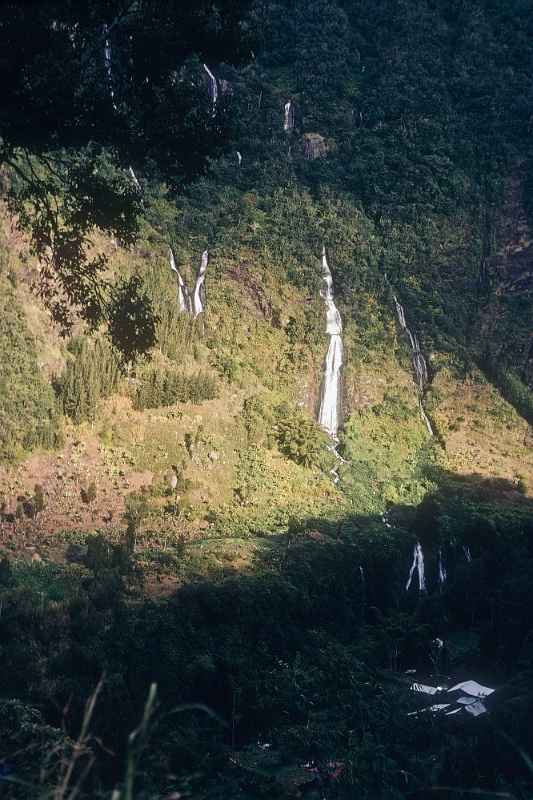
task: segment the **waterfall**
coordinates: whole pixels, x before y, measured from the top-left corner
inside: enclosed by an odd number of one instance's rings
[[[466,559],[469,564],[472,560],[470,549],[468,545],[464,545],[463,547],[463,551]]]
[[[192,304],[193,318],[195,319],[204,311],[206,299],[205,285],[204,287],[206,273],[208,265],[208,251],[207,249],[202,253],[201,265],[197,277],[193,297],[193,306]]]
[[[238,166],[240,167],[242,164],[242,154],[238,151],[236,151]]]
[[[294,108],[290,100],[284,104],[284,131],[289,132],[293,130],[294,126]]]
[[[141,194],[142,190],[141,186],[133,169],[130,165],[128,169],[128,170],[134,184],[137,190],[138,190]]]
[[[177,267],[173,250],[169,247],[170,268],[177,275],[178,291],[178,303],[180,312],[190,314],[195,319],[205,311],[206,301],[205,280],[208,264],[208,250],[205,250],[202,255],[201,264],[198,272],[192,297],[188,287]]]
[[[398,319],[401,328],[406,334],[409,340],[412,352],[412,363],[419,392],[419,406],[422,418],[430,435],[434,435],[432,426],[423,406],[422,398],[428,383],[428,373],[427,364],[424,356],[421,351],[420,345],[417,337],[407,325],[404,308],[395,294],[393,297]]]
[[[180,312],[191,313],[192,309],[188,288],[179,271],[177,268],[174,254],[172,248],[169,248],[170,262],[170,268],[177,275],[178,289],[178,303]]]
[[[418,542],[414,545],[413,560],[410,570],[408,580],[406,584],[406,592],[410,588],[415,570],[417,570],[418,575],[419,589],[420,593],[426,591],[424,568],[424,558],[421,544]]]
[[[204,62],[203,66],[206,73],[209,79],[209,93],[212,104],[212,110],[213,116],[216,112],[216,108],[218,99],[218,86],[217,81],[214,75]]]
[[[334,303],[333,280],[327,261],[325,247],[323,247],[322,258],[322,276],[325,286],[321,291],[321,295],[326,305],[326,332],[330,338],[329,348],[326,355],[322,391],[319,413],[319,424],[336,440],[339,426],[341,399],[340,395],[341,377],[341,371],[343,360],[342,323],[340,314]]]
[[[105,38],[104,43],[104,62],[107,75],[108,78],[109,92],[112,102],[113,108],[116,112],[117,108],[115,101],[115,95],[114,91],[112,67],[111,52],[111,48],[110,41],[108,37],[108,28],[107,24],[104,24],[103,29],[103,34]]]
[[[447,578],[447,573],[442,554],[442,548],[439,548],[438,555],[438,574],[439,582],[441,586],[446,582]]]

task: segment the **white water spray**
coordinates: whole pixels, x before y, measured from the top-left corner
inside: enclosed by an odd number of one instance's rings
[[[326,332],[330,337],[330,343],[326,357],[321,399],[319,413],[319,423],[335,440],[339,429],[341,399],[340,395],[341,379],[341,372],[343,361],[342,322],[341,316],[334,302],[333,281],[326,257],[325,247],[323,247],[322,258],[322,277],[325,287],[320,291],[326,305]]]
[[[293,130],[294,126],[294,109],[291,101],[290,100],[285,103],[284,108],[284,131],[289,132]]]
[[[177,268],[174,254],[171,248],[169,248],[170,264],[170,268],[177,275],[178,289],[178,304],[180,312],[191,313],[192,309],[188,288],[181,274]]]
[[[209,256],[207,248],[202,254],[201,265],[197,277],[194,291],[192,311],[193,311],[193,318],[196,319],[205,309],[206,296],[205,289],[205,278],[208,265],[208,260]]]
[[[178,286],[178,303],[180,312],[190,314],[195,319],[205,311],[206,302],[205,281],[208,264],[208,250],[205,250],[202,255],[201,264],[198,272],[192,297],[188,287],[180,272],[177,267],[175,257],[172,248],[169,247],[170,268],[176,274]]]
[[[141,194],[142,192],[142,188],[132,167],[130,166],[128,169],[129,173],[136,188]]]
[[[433,429],[430,421],[423,407],[422,397],[428,382],[428,373],[427,364],[424,356],[421,351],[418,339],[408,326],[406,321],[405,312],[403,307],[395,295],[393,295],[395,305],[398,319],[401,328],[407,334],[410,344],[412,352],[412,362],[418,388],[420,394],[419,401],[419,406],[422,418],[430,435],[434,435]]]
[[[425,592],[426,588],[424,566],[424,558],[421,544],[418,542],[414,545],[413,560],[410,570],[408,580],[406,584],[406,592],[410,588],[415,570],[418,572],[419,592]]]
[[[212,110],[213,116],[216,112],[216,108],[218,99],[218,86],[217,81],[214,75],[207,65],[204,62],[203,66],[205,71],[208,76],[209,80],[209,93],[212,105]]]

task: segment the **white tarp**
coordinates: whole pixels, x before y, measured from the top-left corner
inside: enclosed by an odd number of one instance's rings
[[[443,686],[432,686],[416,682],[411,684],[410,689],[415,692],[431,696],[441,693],[446,693],[444,698],[449,702],[435,704],[409,713],[408,716],[414,716],[429,711],[435,713],[445,712],[445,716],[449,716],[464,712],[476,717],[489,712],[482,700],[492,694],[495,690],[489,687],[484,686],[475,681],[469,680],[457,684],[448,689]],[[455,697],[449,696],[455,693]]]
[[[459,683],[448,690],[449,692],[456,691],[460,691],[472,696],[481,698],[486,697],[493,693],[494,689],[482,685],[474,681],[470,680]]]

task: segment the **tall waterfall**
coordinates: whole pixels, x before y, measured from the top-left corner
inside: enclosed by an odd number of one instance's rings
[[[169,247],[170,268],[176,274],[178,287],[178,306],[180,312],[189,314],[195,319],[205,311],[206,302],[205,281],[209,256],[207,248],[203,253],[192,296],[186,283],[177,267],[175,257],[172,248]]]
[[[427,364],[424,356],[421,351],[420,345],[417,337],[407,325],[404,308],[395,294],[393,296],[398,319],[400,326],[407,336],[410,343],[412,354],[412,362],[419,393],[419,406],[422,418],[430,435],[434,435],[433,429],[430,421],[423,407],[422,398],[428,383],[428,373]]]
[[[108,37],[108,27],[105,23],[103,27],[104,41],[104,62],[108,80],[109,90],[113,108],[116,112],[117,108],[115,98],[113,75],[112,69],[111,50],[110,41]]]
[[[209,93],[212,105],[212,111],[213,115],[215,115],[218,98],[218,86],[217,81],[214,75],[207,65],[204,62],[203,66],[209,80]]]
[[[418,574],[419,592],[426,592],[425,574],[424,557],[421,544],[418,542],[414,545],[413,560],[410,570],[408,580],[406,584],[406,591],[408,591],[411,585],[415,570],[416,570]]]
[[[337,437],[340,419],[341,403],[341,370],[343,362],[342,323],[340,314],[334,302],[333,281],[326,257],[325,247],[323,247],[322,256],[322,278],[325,285],[320,292],[326,304],[326,333],[331,337],[325,361],[325,365],[321,399],[319,413],[319,423],[333,438]]]

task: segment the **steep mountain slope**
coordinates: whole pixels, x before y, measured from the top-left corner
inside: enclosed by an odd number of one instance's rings
[[[6,680],[0,715],[2,757],[23,777],[49,789],[71,756],[87,696],[106,673],[92,724],[103,749],[96,755],[86,796],[105,796],[119,783],[120,799],[138,797],[302,797],[420,798],[463,790],[526,797],[531,788],[531,618],[533,473],[531,364],[530,75],[532,17],[527,2],[493,3],[292,0],[254,3],[252,19],[258,47],[251,62],[238,69],[222,62],[197,65],[212,136],[230,131],[226,151],[175,195],[151,163],[134,163],[141,209],[137,242],[126,250],[110,237],[94,236],[94,254],[106,253],[110,277],[135,281],[155,312],[157,344],[147,357],[124,363],[105,335],[77,320],[70,337],[62,340],[30,289],[40,265],[20,241],[5,240],[1,277],[6,314],[0,338],[7,386],[0,400],[2,447],[0,569],[1,668]],[[483,718],[421,715],[409,689],[413,669],[422,681],[448,685],[473,677],[497,690]],[[336,440],[318,425],[326,356],[333,335],[342,337],[341,424]],[[207,269],[196,318],[185,297],[193,293],[201,264]],[[40,758],[27,759],[26,721],[32,719]],[[131,331],[139,307],[109,321]],[[158,684],[162,709],[144,703],[152,681]],[[323,247],[332,276],[331,295],[324,291]]]

